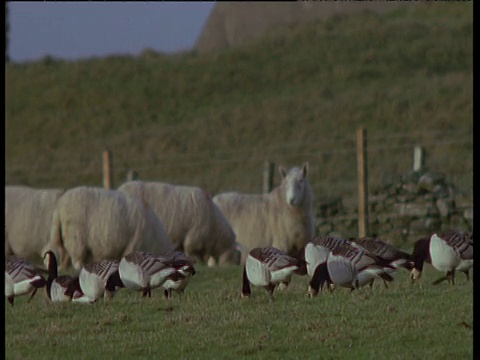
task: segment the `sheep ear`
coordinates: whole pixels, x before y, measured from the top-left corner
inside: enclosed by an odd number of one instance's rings
[[[281,178],[285,178],[287,174],[286,169],[284,167],[280,166],[279,167],[279,171]]]
[[[302,167],[301,172],[302,172],[302,176],[305,178],[307,175],[309,166],[308,162],[305,162]]]

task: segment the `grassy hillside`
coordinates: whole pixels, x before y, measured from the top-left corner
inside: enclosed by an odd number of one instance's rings
[[[192,52],[169,56],[146,50],[140,57],[111,57],[69,62],[47,58],[40,62],[6,65],[6,183],[43,187],[71,187],[83,184],[102,186],[101,152],[108,147],[113,153],[115,187],[124,181],[127,171],[132,168],[144,179],[203,186],[213,193],[230,190],[260,193],[264,160],[291,167],[308,161],[311,166],[310,179],[317,199],[325,195],[344,195],[346,203],[354,203],[356,196],[356,129],[364,126],[368,133],[370,186],[375,186],[386,173],[403,173],[411,170],[413,146],[418,143],[426,147],[428,167],[444,172],[463,189],[471,194],[473,165],[473,3],[469,3],[417,4],[382,16],[370,13],[341,17],[276,31],[260,41],[252,42],[241,48],[201,56]]]
[[[306,297],[307,277],[294,276],[286,292],[275,292],[275,301],[271,302],[263,288],[253,288],[250,299],[240,299],[242,269],[238,267],[216,268],[199,267],[181,298],[176,293],[170,303],[163,299],[161,290],[153,290],[151,298],[142,298],[140,293],[121,289],[111,303],[100,302],[93,304],[49,303],[44,290],[39,292],[29,305],[27,296],[17,298],[13,309],[5,300],[5,359],[87,359],[98,358],[99,354],[106,359],[145,358],[220,359],[272,359],[473,359],[473,286],[459,273],[454,287],[444,284],[436,286],[430,284],[442,274],[427,265],[420,281],[411,287],[407,271],[399,271],[387,290],[381,282],[376,282],[372,292],[367,286],[351,293],[348,289],[337,288],[332,294],[327,291],[312,299]]]

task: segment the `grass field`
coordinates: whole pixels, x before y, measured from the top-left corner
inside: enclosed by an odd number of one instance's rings
[[[423,4],[380,16],[369,12],[286,28],[239,48],[201,56],[193,52],[170,56],[148,51],[137,57],[116,56],[71,62],[48,58],[34,63],[6,64],[5,183],[45,187],[102,186],[101,154],[105,147],[113,151],[115,187],[123,181],[128,169],[137,169],[142,179],[206,187],[212,194],[223,191],[260,192],[264,160],[288,167],[310,162],[309,178],[317,200],[326,194],[357,202],[355,133],[359,126],[368,130],[370,187],[386,172],[401,174],[411,170],[413,145],[422,144],[428,153],[427,164],[432,170],[444,173],[470,195],[473,190],[473,2],[441,4]],[[142,299],[140,295],[122,289],[111,303],[90,305],[70,304],[49,304],[43,292],[27,305],[27,298],[17,298],[14,309],[5,304],[6,359],[112,359],[135,358],[210,359],[264,358],[299,359],[471,359],[473,355],[473,286],[460,273],[455,287],[430,285],[440,275],[428,266],[423,278],[412,287],[405,272],[400,272],[388,290],[380,284],[353,293],[340,289],[313,299],[306,298],[307,278],[295,278],[287,292],[276,294],[276,302],[270,302],[264,289],[254,289],[251,299],[240,299],[242,268],[211,269],[201,266],[181,299],[177,296],[168,304],[157,290],[151,299]]]
[[[422,278],[411,287],[407,271],[399,271],[387,290],[381,282],[375,282],[373,291],[366,287],[352,293],[345,289],[338,289],[332,293],[324,292],[312,300],[306,297],[308,278],[295,276],[286,292],[275,292],[275,302],[270,301],[265,289],[253,288],[250,300],[240,298],[242,268],[238,267],[216,268],[199,267],[182,297],[176,296],[169,302],[163,299],[162,291],[154,291],[150,299],[141,298],[141,294],[121,289],[112,302],[89,305],[68,303],[56,304],[49,303],[43,290],[29,305],[26,297],[16,299],[15,306],[5,305],[6,359],[122,359],[127,358],[190,359],[234,359],[241,358],[264,359],[270,358],[299,359],[473,359],[473,285],[461,274],[457,274],[455,287],[445,283],[435,286],[430,283],[442,274],[427,265]]]

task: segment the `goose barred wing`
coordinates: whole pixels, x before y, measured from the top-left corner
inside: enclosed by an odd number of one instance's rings
[[[320,235],[312,240],[313,244],[322,246],[332,250],[336,249],[339,246],[343,245],[348,244],[348,242],[345,238],[337,237],[329,235]]]
[[[155,258],[151,258],[153,259],[148,259],[143,262],[142,266],[145,270],[145,275],[150,276],[151,276],[159,272],[167,267],[169,265],[163,260],[165,259]]]
[[[99,279],[101,279],[105,281],[107,281],[111,274],[117,270],[118,270],[119,266],[119,262],[116,260],[103,260],[100,262],[89,264],[84,265],[84,269],[88,272],[97,275]]]
[[[438,235],[441,239],[445,241],[460,257],[460,258],[464,260],[473,259],[473,234],[468,232],[462,233],[451,230],[439,235]]]
[[[14,282],[19,282],[30,279],[38,274],[38,271],[34,265],[25,259],[13,256],[6,262],[5,266],[5,270],[7,274],[11,277]]]
[[[368,252],[385,260],[392,261],[400,259],[411,260],[411,255],[398,249],[392,245],[381,240],[376,238],[360,238],[353,241],[364,248],[368,251]]]
[[[266,248],[255,248],[250,252],[250,256],[251,256],[262,262],[264,267],[270,271],[276,271],[293,265],[297,265],[297,259],[294,258],[283,252],[278,249],[271,247]]]
[[[361,270],[367,267],[372,265],[382,263],[381,259],[361,248],[353,246],[347,244],[337,247],[333,252],[332,250],[332,255],[344,258],[348,262],[352,263],[357,270]]]
[[[155,274],[167,267],[167,259],[161,257],[157,257],[152,254],[148,252],[139,251],[129,255],[125,257],[127,261],[131,262],[139,266],[147,277]]]
[[[62,275],[55,278],[55,282],[60,286],[66,289],[74,282],[76,281],[77,277],[75,277],[68,275]]]

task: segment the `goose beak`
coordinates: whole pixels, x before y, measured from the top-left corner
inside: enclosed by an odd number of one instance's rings
[[[317,296],[318,292],[319,291],[314,290],[311,286],[309,286],[307,291],[307,295],[309,298],[313,298],[313,297]]]
[[[417,280],[421,277],[421,272],[415,268],[413,268],[410,273],[411,275],[411,277],[412,281]]]

